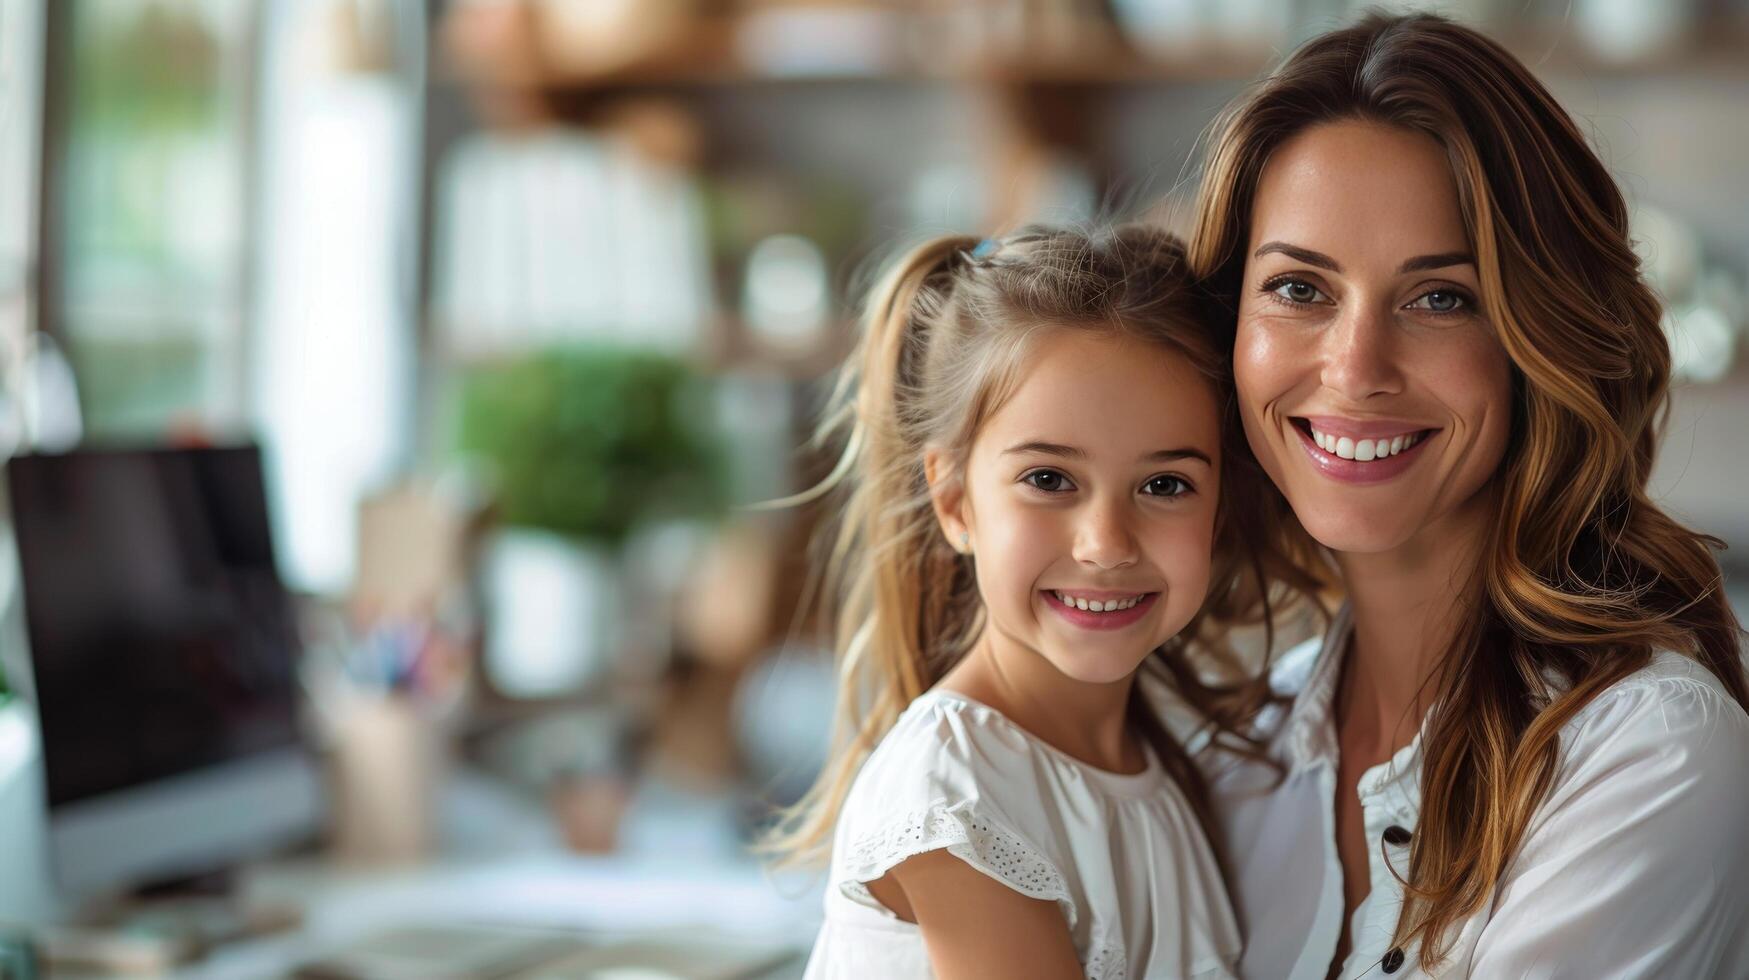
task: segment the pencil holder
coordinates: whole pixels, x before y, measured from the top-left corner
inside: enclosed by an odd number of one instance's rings
[[[440,727],[413,698],[398,694],[354,695],[334,716],[332,752],[333,794],[333,846],[336,859],[347,864],[384,865],[413,863],[429,857],[435,843],[437,790],[444,766]]]

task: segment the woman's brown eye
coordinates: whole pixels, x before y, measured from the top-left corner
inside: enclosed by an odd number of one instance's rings
[[[1026,482],[1038,489],[1048,492],[1054,492],[1062,489],[1065,482],[1063,475],[1052,471],[1037,471],[1025,477]]]
[[[1290,279],[1286,280],[1278,280],[1277,284],[1268,288],[1280,298],[1290,303],[1298,305],[1307,305],[1315,302],[1323,295],[1315,286],[1302,280]]]

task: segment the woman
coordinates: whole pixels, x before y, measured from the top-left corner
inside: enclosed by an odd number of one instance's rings
[[[1329,560],[1345,600],[1322,641],[1283,655],[1273,680],[1292,703],[1262,716],[1266,761],[1220,765],[1211,779],[1247,947],[1241,973],[1258,978],[1443,974],[1485,977],[1749,977],[1749,688],[1710,540],[1677,524],[1645,496],[1670,369],[1658,303],[1639,276],[1620,192],[1567,115],[1522,65],[1483,36],[1435,17],[1375,18],[1313,40],[1239,102],[1220,123],[1199,202],[1192,262],[1231,311],[1239,411],[1252,449],[1305,534],[1308,561]]]

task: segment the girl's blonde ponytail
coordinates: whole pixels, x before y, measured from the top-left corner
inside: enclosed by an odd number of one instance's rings
[[[810,498],[847,489],[843,511],[824,562],[823,588],[836,599],[836,644],[841,653],[834,743],[827,767],[806,796],[786,812],[760,848],[782,856],[784,864],[815,864],[827,857],[837,813],[862,762],[908,704],[940,677],[928,668],[934,643],[924,640],[947,619],[945,604],[931,593],[976,595],[961,557],[942,542],[927,508],[915,506],[923,478],[920,448],[910,444],[920,363],[928,348],[926,332],[951,295],[953,271],[980,242],[976,237],[946,236],[923,243],[902,256],[875,286],[866,308],[859,346],[841,373],[815,443],[842,438],[844,448],[830,476],[806,495]]]

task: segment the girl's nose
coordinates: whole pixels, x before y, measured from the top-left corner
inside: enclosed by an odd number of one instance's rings
[[[1104,569],[1122,568],[1135,563],[1139,556],[1138,542],[1130,523],[1129,508],[1121,503],[1096,503],[1088,507],[1079,525],[1074,550],[1074,557],[1078,562]]]

